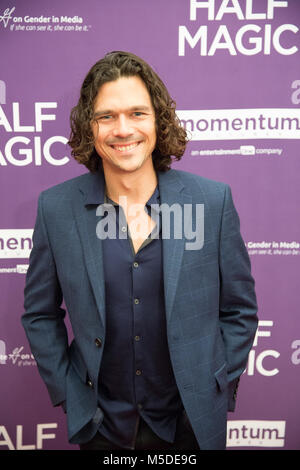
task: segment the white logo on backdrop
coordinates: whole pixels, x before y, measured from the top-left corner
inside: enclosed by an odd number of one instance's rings
[[[32,353],[24,352],[24,346],[18,346],[13,348],[11,352],[7,352],[7,348],[5,342],[2,340],[0,340],[0,365],[8,365],[8,364],[19,367],[32,366],[37,366],[36,362]]]
[[[16,364],[17,360],[21,357],[21,352],[23,351],[24,347],[25,346],[21,346],[21,347],[14,348],[14,349],[11,354],[8,355],[9,359],[13,362],[11,363]]]
[[[57,438],[55,432],[47,432],[46,430],[55,429],[58,427],[58,423],[44,423],[40,424],[36,424],[35,435],[35,444],[23,444],[23,425],[16,425],[15,433],[11,433],[11,430],[8,431],[5,426],[1,425],[0,428],[0,445],[9,450],[26,450],[43,449],[44,440],[53,439]]]
[[[29,266],[28,264],[18,264],[12,267],[4,267],[0,268],[0,274],[11,274],[15,273],[20,274],[26,274],[28,270]]]
[[[215,140],[271,139],[300,139],[300,113],[299,109],[291,108],[256,108],[251,109],[234,109],[200,110],[179,110],[176,112],[181,124],[187,131],[192,141]]]
[[[230,6],[228,0],[212,0],[204,1],[190,0],[190,26],[179,25],[178,32],[178,56],[185,56],[186,50],[193,49],[198,46],[198,54],[202,56],[213,56],[220,51],[226,51],[232,56],[242,55],[251,56],[259,54],[269,55],[274,52],[287,56],[298,52],[298,46],[285,47],[282,40],[282,35],[296,35],[299,31],[298,25],[290,24],[273,25],[271,20],[280,15],[280,10],[289,6],[287,1],[269,0],[261,6],[262,2],[256,2],[262,10],[254,11],[252,0],[234,0]],[[237,31],[226,24],[220,25],[220,21],[226,21],[229,15],[238,21],[243,22]],[[193,21],[199,20],[200,25],[196,31]],[[253,25],[253,20],[260,23]],[[208,20],[208,25],[202,24]],[[245,25],[245,20],[250,21]],[[269,23],[261,23],[267,21]]]
[[[273,241],[275,240],[269,241],[264,240],[262,241],[249,241],[245,243],[247,249],[250,256],[256,255],[263,256],[300,256],[300,242],[295,240],[291,241]]]
[[[8,139],[5,144],[4,138],[0,140],[3,147],[3,152],[0,146],[0,166],[6,166],[9,164],[16,166],[26,166],[32,164],[36,166],[40,166],[44,163],[43,159],[52,166],[59,166],[67,164],[70,160],[68,156],[54,155],[53,153],[52,146],[58,143],[66,146],[68,142],[67,137],[56,135],[50,137],[43,143],[43,129],[46,121],[56,121],[56,114],[48,112],[44,110],[57,109],[57,102],[35,102],[33,108],[34,114],[30,123],[24,124],[22,121],[22,114],[20,110],[20,103],[16,102],[12,102],[12,117],[11,122],[3,107],[6,102],[6,89],[5,82],[0,80],[0,125],[8,135],[12,133],[38,134],[31,139],[23,135],[16,135]]]
[[[32,241],[33,229],[0,229],[0,259],[17,258],[29,258],[30,252],[32,248]]]
[[[0,16],[0,23],[3,22],[5,29],[8,26],[9,20],[13,17],[11,16],[15,9],[15,7],[13,7],[10,11],[8,7],[4,12],[2,16]]]
[[[67,32],[87,32],[91,30],[91,25],[83,24],[84,20],[82,16],[75,15],[71,17],[67,15],[55,16],[57,15],[47,16],[42,15],[36,16],[27,15],[23,16],[12,16],[12,14],[15,10],[15,6],[11,9],[7,8],[0,17],[0,24],[2,21],[5,29],[7,27],[11,18],[13,21],[9,28],[9,31],[17,32],[18,31],[27,31],[34,32],[32,31],[43,32],[58,32],[62,31]]]
[[[4,341],[2,340],[0,340],[0,364],[5,365],[6,363],[7,358],[6,351],[6,345]]]
[[[264,376],[271,377],[276,375],[279,373],[279,369],[276,367],[271,368],[266,366],[264,362],[266,358],[272,358],[276,360],[280,357],[280,353],[278,351],[271,349],[266,349],[262,351],[258,352],[256,348],[258,344],[258,338],[267,338],[271,337],[271,329],[275,323],[270,320],[265,321],[260,319],[253,344],[253,347],[249,354],[247,366],[244,372],[245,373],[250,376],[253,376],[256,372]]]
[[[2,80],[0,80],[0,104],[5,104],[6,102],[6,85],[4,81]]]
[[[194,150],[196,149],[191,150],[191,156],[230,156],[234,155],[234,156],[238,155],[245,156],[255,156],[259,155],[270,156],[282,156],[283,148],[258,148],[253,145],[241,145],[234,149],[225,149],[221,148],[215,149],[206,149]]]
[[[247,420],[227,421],[227,447],[283,447],[285,442],[285,435],[286,421],[281,421]]]
[[[299,365],[300,363],[300,340],[298,339],[297,339],[292,342],[291,347],[294,351],[292,354],[291,358],[291,362],[295,365]]]

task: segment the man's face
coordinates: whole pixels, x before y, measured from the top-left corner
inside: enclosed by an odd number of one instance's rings
[[[94,119],[92,126],[95,149],[102,159],[104,167],[118,173],[133,172],[142,167],[149,168],[149,163],[152,163],[151,156],[156,144],[155,114],[149,93],[142,79],[138,75],[129,77],[122,77],[115,81],[108,82],[102,85],[95,100],[94,107]]]

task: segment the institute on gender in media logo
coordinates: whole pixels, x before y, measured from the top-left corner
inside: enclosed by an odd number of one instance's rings
[[[36,366],[36,362],[32,353],[24,351],[24,345],[20,346],[14,347],[10,351],[7,351],[6,342],[0,339],[0,365],[10,365],[19,367],[30,366]]]
[[[15,7],[14,7],[10,9],[9,8],[5,9],[2,15],[0,15],[0,24],[2,21],[5,28],[7,27],[9,22],[12,17],[12,15],[13,11],[14,13]]]

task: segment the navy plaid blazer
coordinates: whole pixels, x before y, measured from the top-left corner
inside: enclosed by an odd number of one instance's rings
[[[168,347],[177,386],[186,412],[201,449],[224,449],[226,445],[226,432],[227,412],[234,410],[239,379],[245,368],[257,327],[257,304],[248,254],[240,232],[239,218],[234,206],[229,186],[183,171],[171,170],[157,173],[161,202],[168,205],[179,204],[184,210],[185,204],[204,204],[204,242],[202,247],[196,250],[187,249],[186,238],[173,236],[163,239],[163,265]],[[97,404],[100,365],[105,341],[105,285],[101,244],[101,239],[96,235],[97,209],[104,201],[105,177],[101,171],[96,174],[88,173],[41,192],[25,289],[25,310],[22,321],[42,378],[46,384],[53,406],[66,402],[69,442],[76,444],[87,443],[95,434],[104,415]],[[61,307],[64,300],[74,336],[70,345],[64,320],[66,310]]]

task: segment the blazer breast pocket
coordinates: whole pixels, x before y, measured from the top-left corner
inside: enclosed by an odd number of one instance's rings
[[[215,242],[211,240],[205,241],[204,239],[204,244],[202,249],[198,250],[185,250],[182,261],[182,268],[186,268],[190,269],[200,267],[212,262],[218,260],[218,255],[219,255],[217,247]]]

